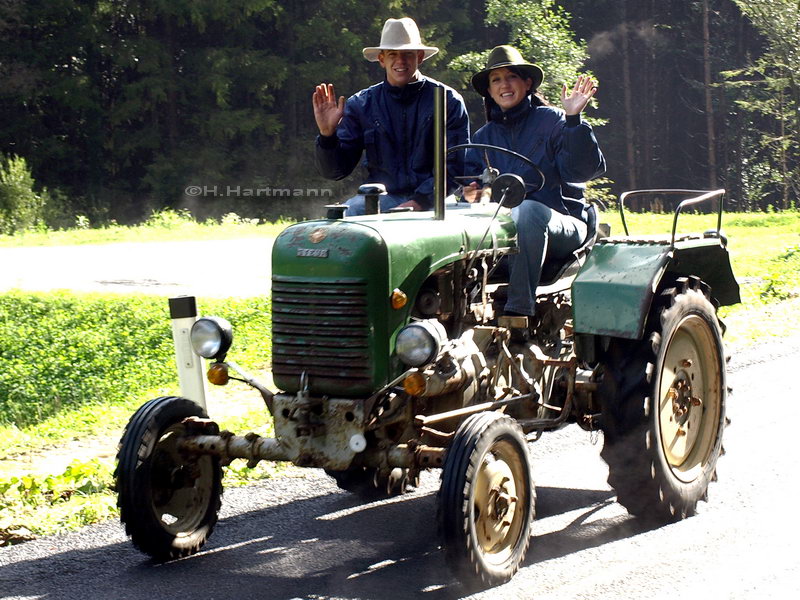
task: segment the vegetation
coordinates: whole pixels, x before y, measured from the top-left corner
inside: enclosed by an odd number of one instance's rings
[[[353,191],[358,173],[343,183],[322,181],[308,165],[316,131],[308,104],[314,84],[330,80],[345,97],[382,78],[380,68],[363,60],[360,49],[378,42],[384,19],[406,13],[418,19],[425,41],[442,48],[421,70],[458,88],[467,100],[474,130],[483,123],[482,102],[468,86],[469,74],[481,66],[486,51],[497,44],[513,42],[546,71],[543,91],[556,104],[559,86],[584,69],[598,76],[601,87],[589,117],[608,123],[598,131],[616,193],[635,187],[727,187],[738,210],[786,209],[795,203],[800,179],[800,96],[797,81],[798,9],[795,0],[666,0],[659,2],[604,0],[471,0],[459,3],[443,0],[383,0],[366,4],[345,0],[314,0],[293,3],[264,0],[179,0],[174,2],[6,0],[0,4],[0,107],[5,118],[0,129],[0,152],[24,158],[34,179],[58,198],[45,216],[50,228],[73,226],[77,214],[93,222],[141,222],[154,208],[187,208],[202,219],[232,212],[249,217],[299,216],[319,187]],[[280,186],[299,192],[289,198],[248,196],[245,190]]]
[[[34,189],[35,184],[25,159],[15,156],[7,158],[0,155],[0,234],[13,234],[19,231],[25,231],[43,223],[47,200],[46,196],[38,193]]]
[[[244,218],[234,213],[224,214],[219,220],[207,219],[202,222],[197,221],[187,209],[165,209],[152,212],[144,222],[136,226],[122,225],[112,222],[94,226],[85,215],[77,215],[73,227],[55,230],[43,226],[33,229],[23,229],[12,235],[0,235],[0,247],[27,246],[79,245],[118,242],[131,242],[226,239],[249,237],[274,237],[292,221],[280,220],[273,222],[264,222],[256,218]]]
[[[166,300],[148,296],[56,293],[44,294],[14,292],[0,296],[0,357],[5,365],[0,378],[0,457],[7,459],[23,451],[32,452],[79,437],[118,435],[135,408],[153,396],[178,392]],[[61,474],[0,474],[0,545],[100,520],[117,511],[111,489],[113,464],[111,460],[74,461]],[[225,315],[237,329],[236,345],[237,361],[251,369],[260,370],[268,364],[270,349],[270,299],[201,300],[200,311]],[[252,469],[239,465],[227,471],[226,486],[275,473],[276,466],[262,466]],[[223,426],[240,427],[243,421],[257,421],[253,410],[222,421]],[[259,413],[261,434],[271,433],[262,408]]]

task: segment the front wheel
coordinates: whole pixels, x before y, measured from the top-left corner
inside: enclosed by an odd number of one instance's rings
[[[136,547],[158,560],[168,560],[194,554],[203,546],[216,524],[222,490],[219,459],[209,456],[191,456],[180,452],[179,443],[186,431],[183,422],[187,417],[206,417],[205,411],[189,399],[174,397],[160,397],[147,402],[131,417],[120,443],[115,476],[121,520]]]
[[[471,416],[459,427],[447,452],[438,499],[438,520],[446,561],[461,581],[469,586],[496,585],[506,582],[516,573],[529,547],[532,522],[535,512],[535,492],[526,440],[521,428],[512,418],[495,412],[486,412]]]
[[[693,279],[680,279],[675,287],[663,292],[657,304],[649,339],[642,342],[613,341],[605,360],[601,392],[605,441],[602,454],[609,467],[609,482],[618,494],[618,500],[632,514],[661,522],[672,522],[695,514],[698,501],[706,499],[709,484],[716,477],[716,463],[722,451],[722,438],[725,422],[726,381],[722,334],[714,307],[706,296],[703,284]]]

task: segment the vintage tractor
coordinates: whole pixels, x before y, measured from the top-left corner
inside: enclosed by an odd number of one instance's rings
[[[692,515],[714,477],[725,425],[726,364],[717,307],[740,301],[720,225],[724,191],[699,192],[660,190],[649,193],[682,195],[669,236],[651,238],[601,235],[593,209],[586,243],[564,264],[548,264],[537,297],[536,318],[497,315],[507,288],[507,260],[515,251],[515,225],[505,209],[523,200],[524,186],[517,176],[484,173],[496,203],[445,209],[443,96],[436,102],[436,207],[432,213],[399,212],[342,218],[340,208],[331,207],[327,218],[290,225],[275,241],[272,258],[272,376],[279,391],[274,393],[226,359],[233,338],[229,324],[218,317],[194,317],[190,298],[174,299],[174,317],[183,319],[193,350],[177,335],[181,368],[209,358],[208,380],[223,385],[234,372],[261,393],[274,424],[275,438],[221,432],[192,394],[151,399],[132,416],[120,443],[116,481],[122,520],[136,547],[159,560],[168,560],[197,552],[212,532],[220,506],[222,467],[234,459],[284,461],[325,470],[341,488],[368,498],[401,493],[414,485],[422,469],[441,468],[437,517],[445,559],[464,583],[490,586],[511,579],[528,551],[536,499],[527,444],[571,422],[589,431],[602,431],[610,484],[631,515],[667,523]],[[717,228],[700,234],[677,234],[678,217],[685,207],[711,200],[718,202]],[[631,191],[618,202],[624,221],[624,204]]]

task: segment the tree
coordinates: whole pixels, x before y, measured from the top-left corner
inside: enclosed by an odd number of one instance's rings
[[[767,51],[746,68],[727,72],[730,87],[742,93],[736,104],[750,115],[759,135],[752,140],[753,152],[749,163],[763,175],[752,182],[750,193],[756,196],[766,195],[775,207],[786,208],[795,205],[800,189],[800,82],[797,77],[800,67],[800,5],[794,0],[733,0],[767,40]]]
[[[546,74],[540,89],[544,96],[553,100],[560,98],[561,84],[573,82],[582,68],[587,58],[585,43],[575,40],[569,24],[570,15],[551,0],[487,0],[485,24],[505,32],[505,41],[497,43],[508,43],[518,48],[524,57],[540,66]],[[452,60],[449,66],[462,74],[462,85],[466,88],[470,75],[484,68],[491,47],[483,51],[469,52]]]

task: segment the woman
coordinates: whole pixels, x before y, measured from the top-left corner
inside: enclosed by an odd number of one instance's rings
[[[536,290],[545,258],[563,259],[581,246],[587,235],[587,206],[582,200],[581,184],[605,173],[605,161],[590,126],[581,120],[581,114],[596,90],[596,81],[581,75],[568,96],[566,84],[562,87],[561,99],[564,110],[549,106],[538,92],[543,76],[541,68],[525,61],[518,50],[510,46],[497,46],[489,55],[486,68],[472,76],[471,85],[484,99],[488,123],[475,133],[471,142],[505,147],[527,157],[540,168],[545,177],[545,186],[539,191],[541,176],[530,165],[505,153],[488,151],[487,160],[502,173],[512,172],[522,177],[529,189],[524,201],[511,212],[517,227],[518,254],[512,258],[508,297],[504,312],[513,315],[534,315]],[[484,150],[469,149],[467,173],[482,172]]]

